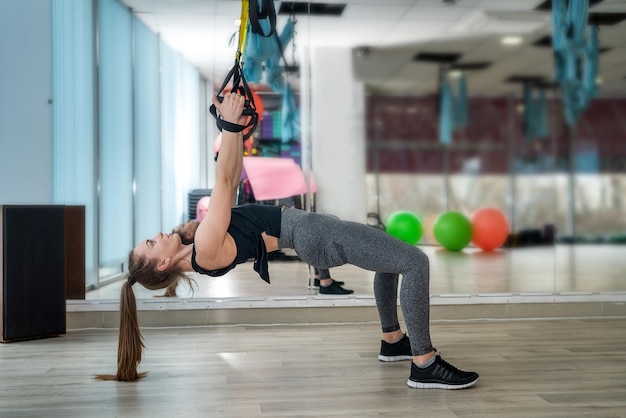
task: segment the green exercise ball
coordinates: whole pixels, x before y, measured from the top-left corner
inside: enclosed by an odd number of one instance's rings
[[[423,228],[422,223],[418,216],[412,212],[408,211],[398,211],[391,214],[386,221],[386,229],[389,234],[412,245],[417,244],[421,238],[423,233]]]
[[[466,247],[470,242],[472,237],[472,226],[471,222],[466,216],[461,213],[453,211],[449,211],[441,214],[437,219],[433,227],[433,232],[435,237],[441,246],[450,251],[459,251]]]

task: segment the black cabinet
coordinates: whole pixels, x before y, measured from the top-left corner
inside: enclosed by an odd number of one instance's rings
[[[84,207],[0,205],[0,240],[1,320],[2,342],[6,342],[56,336],[66,333],[66,280],[69,292],[75,289],[84,296],[85,279],[84,256]]]

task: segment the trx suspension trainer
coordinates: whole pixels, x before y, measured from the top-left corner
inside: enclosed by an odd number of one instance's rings
[[[245,130],[243,137],[244,142],[255,132],[259,117],[252,92],[245,78],[242,70],[243,66],[242,58],[246,42],[247,29],[249,17],[252,30],[256,33],[260,28],[259,19],[265,19],[269,18],[271,25],[270,33],[262,36],[270,36],[274,34],[276,17],[275,11],[272,0],[261,0],[263,5],[263,13],[259,13],[258,8],[258,0],[242,0],[242,8],[240,22],[238,46],[236,52],[234,65],[228,73],[221,87],[215,95],[220,103],[223,101],[223,91],[230,84],[232,84],[230,91],[240,93],[245,99],[242,115],[248,117],[247,121],[245,125],[241,125],[225,121],[218,115],[215,105],[211,105],[210,109],[210,113],[215,117],[217,126],[220,131],[225,130],[231,132],[241,132]]]

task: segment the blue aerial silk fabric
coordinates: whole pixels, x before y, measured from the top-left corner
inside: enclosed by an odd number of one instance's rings
[[[439,139],[442,144],[449,144],[452,142],[453,124],[453,99],[449,83],[446,77],[444,77],[441,84],[440,98],[439,131]]]
[[[282,56],[284,47],[289,43],[293,36],[294,32],[294,23],[292,19],[289,19],[279,36],[273,35],[269,37],[265,37],[259,34],[252,32],[250,25],[248,25],[243,60],[243,72],[244,76],[248,82],[261,82],[263,78],[263,69],[265,66],[265,81],[275,92],[281,92],[284,88],[284,83],[283,70],[280,65],[280,60]],[[270,23],[268,19],[258,21],[266,34],[270,29]]]
[[[587,30],[589,0],[553,0],[553,46],[555,58],[555,77],[561,88],[564,105],[564,114],[566,121],[570,126],[574,125],[580,116],[587,108],[597,93],[596,79],[598,74],[599,48],[598,29],[594,26],[590,27],[588,37]],[[583,71],[582,76],[578,70],[582,67]]]
[[[466,80],[465,75],[462,73],[458,80],[457,95],[456,99],[454,101],[454,121],[455,129],[462,128],[466,127],[468,123],[468,102]]]
[[[440,93],[439,126],[439,139],[442,144],[451,144],[454,131],[460,128],[466,127],[468,123],[468,102],[466,80],[463,74],[459,77],[457,89],[457,96],[455,97],[449,82],[445,76],[442,81]]]

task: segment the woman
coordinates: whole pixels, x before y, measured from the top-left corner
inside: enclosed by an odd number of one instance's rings
[[[353,293],[355,291],[343,288],[344,282],[335,280],[331,277],[329,269],[319,269],[314,266],[314,284],[313,288],[319,289],[319,294],[331,294],[335,295],[340,294],[344,295]],[[180,237],[182,244],[191,244],[194,242],[195,234],[200,223],[197,219],[185,222],[175,227],[171,232],[178,234]],[[168,297],[175,297],[178,283],[177,281],[167,287],[166,292],[161,296]]]
[[[198,226],[193,244],[183,245],[178,234],[160,234],[137,245],[129,254],[129,274],[127,282],[122,286],[117,375],[97,376],[102,379],[134,381],[146,375],[136,371],[142,355],[143,343],[137,319],[136,305],[132,285],[137,282],[151,290],[165,288],[180,278],[189,280],[184,273],[194,271],[212,276],[224,275],[238,264],[254,258],[254,268],[265,281],[269,282],[267,253],[282,248],[293,248],[302,260],[320,268],[330,268],[349,263],[375,272],[374,291],[382,327],[380,361],[412,360],[411,371],[407,384],[416,388],[460,389],[474,385],[479,377],[477,373],[458,370],[441,358],[431,344],[429,329],[429,264],[427,256],[417,248],[367,225],[339,220],[335,217],[289,208],[259,205],[245,205],[235,208],[237,190],[242,168],[243,142],[241,133],[223,131],[221,148],[216,167],[216,179],[206,216]],[[226,95],[221,103],[214,97],[213,102],[228,129],[236,130],[246,123],[242,114],[245,98],[232,92]],[[403,275],[400,297],[401,307],[409,335],[402,334],[397,315],[398,274]]]

